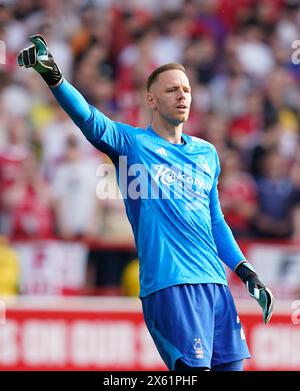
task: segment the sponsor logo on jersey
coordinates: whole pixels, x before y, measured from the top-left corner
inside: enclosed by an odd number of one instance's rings
[[[190,174],[191,168],[188,166],[189,170],[181,170],[177,169],[173,166],[174,167],[168,167],[162,164],[158,164],[154,166],[156,172],[155,177],[156,181],[160,180],[163,184],[171,186],[176,183],[182,184],[182,187],[195,191],[195,195],[199,194],[193,187],[193,186],[199,189],[208,191],[211,189],[211,185],[209,183],[205,183],[203,179],[196,176],[195,177]]]
[[[198,163],[202,169],[206,172],[210,174],[211,172],[211,170],[208,164],[208,163],[204,157],[205,156],[200,156],[198,160]]]

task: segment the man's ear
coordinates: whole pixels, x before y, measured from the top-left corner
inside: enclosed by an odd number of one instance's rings
[[[153,95],[151,92],[147,92],[147,96],[146,98],[148,106],[153,110],[156,110],[157,107],[154,96]]]

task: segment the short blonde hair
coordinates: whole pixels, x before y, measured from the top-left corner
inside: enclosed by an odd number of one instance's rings
[[[158,76],[162,73],[169,70],[180,70],[185,73],[186,73],[185,69],[183,65],[179,63],[167,63],[155,69],[149,76],[146,83],[146,86],[148,93],[150,89],[152,84],[156,81]]]

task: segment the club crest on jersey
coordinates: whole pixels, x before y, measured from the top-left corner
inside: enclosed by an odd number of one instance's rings
[[[198,163],[202,169],[206,172],[210,174],[211,172],[211,170],[208,164],[208,163],[204,157],[205,156],[200,156],[198,160]]]
[[[239,316],[238,315],[236,321],[237,325],[241,326],[240,327],[240,335],[242,340],[245,340],[246,339],[242,326],[240,322]]]
[[[194,341],[195,341],[194,346],[195,355],[197,359],[202,359],[204,356],[204,351],[201,340],[200,338],[195,338]]]

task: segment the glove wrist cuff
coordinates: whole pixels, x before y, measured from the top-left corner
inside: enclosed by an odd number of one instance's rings
[[[253,268],[252,267],[248,262],[243,262],[237,267],[235,271],[236,273],[243,282],[246,283],[250,278],[257,277],[257,275]]]
[[[54,66],[53,69],[47,72],[41,73],[40,74],[45,81],[48,85],[49,87],[53,87],[60,83],[62,79],[62,75],[57,65],[54,62]]]

